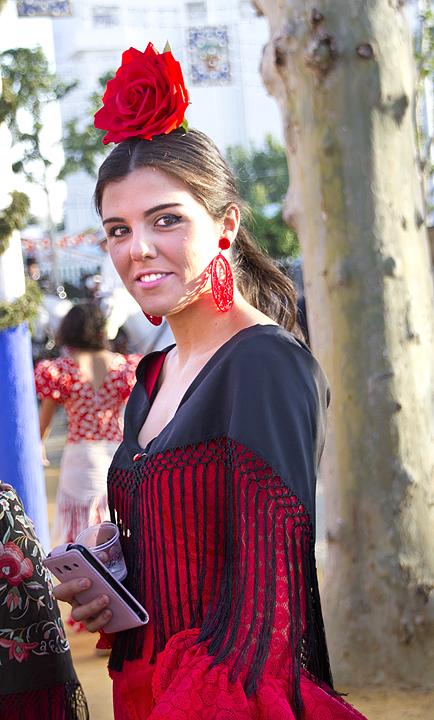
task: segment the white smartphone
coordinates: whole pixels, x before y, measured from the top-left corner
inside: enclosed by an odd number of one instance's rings
[[[114,633],[143,625],[149,622],[148,613],[141,605],[129,592],[105,567],[87,548],[79,544],[69,544],[53,549],[42,562],[60,582],[86,577],[92,582],[90,588],[81,591],[76,595],[76,599],[79,604],[86,604],[102,594],[108,595],[109,599],[108,608],[112,611],[112,616],[108,623],[103,628],[105,632]]]

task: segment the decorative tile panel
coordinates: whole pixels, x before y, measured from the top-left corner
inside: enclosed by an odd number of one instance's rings
[[[188,51],[191,81],[193,85],[220,85],[229,84],[231,80],[228,31],[226,26],[204,27],[188,28]]]
[[[54,17],[71,16],[72,12],[71,8],[71,4],[69,0],[17,0],[17,12],[19,17],[30,17],[41,16]]]

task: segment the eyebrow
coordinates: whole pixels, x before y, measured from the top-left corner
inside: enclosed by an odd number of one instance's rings
[[[149,209],[144,212],[144,217],[147,217],[151,215],[156,212],[173,207],[179,207],[183,204],[179,203],[164,203],[166,204],[161,204],[153,207]],[[114,222],[125,222],[125,219],[121,217],[109,217],[111,218],[104,219],[102,225]]]

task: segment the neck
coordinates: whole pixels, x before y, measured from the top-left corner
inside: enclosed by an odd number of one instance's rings
[[[240,330],[256,323],[272,322],[248,303],[239,292],[235,290],[234,297],[234,304],[228,312],[222,312],[217,309],[210,293],[206,293],[181,311],[168,316],[167,320],[175,338],[178,362],[180,366],[185,366],[194,358],[213,352],[228,339]]]

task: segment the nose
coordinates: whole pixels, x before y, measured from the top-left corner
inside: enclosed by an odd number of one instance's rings
[[[147,257],[154,258],[156,257],[156,250],[155,246],[145,234],[142,230],[137,229],[133,230],[130,248],[130,256],[133,261],[140,261]]]

